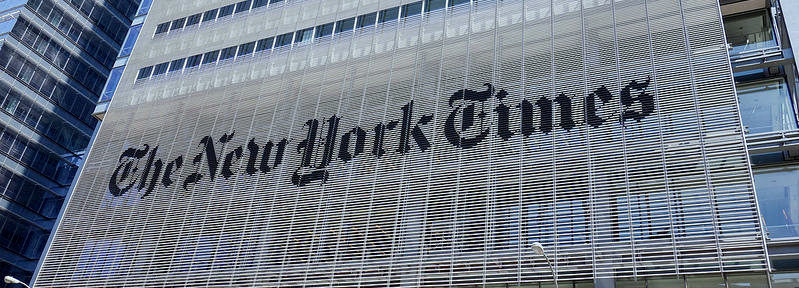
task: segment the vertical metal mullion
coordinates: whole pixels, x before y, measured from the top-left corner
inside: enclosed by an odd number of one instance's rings
[[[518,163],[519,178],[518,187],[518,198],[519,202],[517,230],[518,235],[517,246],[517,263],[518,267],[517,274],[517,285],[522,285],[522,275],[523,263],[522,259],[523,255],[523,247],[525,247],[523,234],[524,212],[524,192],[523,181],[524,175],[523,173],[525,149],[524,148],[525,137],[522,133],[519,138],[519,143],[520,147]],[[521,29],[522,33],[521,40],[521,75],[520,79],[522,92],[521,99],[526,99],[526,74],[525,65],[526,61],[525,48],[525,35],[527,22],[526,15],[527,14],[526,5],[527,1],[521,0],[522,16]],[[520,114],[519,128],[521,132],[521,126],[523,122],[523,118]]]
[[[398,235],[401,234],[405,227],[402,227],[400,217],[403,213],[399,211],[403,205],[402,198],[402,190],[398,194],[397,206],[394,224],[394,232],[392,236],[391,247],[391,253],[389,257],[389,266],[387,272],[386,286],[391,286],[391,275],[394,263],[394,258]],[[388,102],[391,90],[391,86],[394,67],[396,60],[397,43],[399,42],[400,28],[401,28],[399,22],[397,22],[395,28],[394,42],[391,49],[392,57],[391,65],[389,69],[386,90],[386,97],[384,109],[383,122],[385,122],[385,115],[387,111]],[[434,148],[431,147],[431,156]],[[398,15],[398,21],[400,18],[398,13]],[[403,167],[403,175],[404,173],[404,165]],[[400,189],[403,189],[401,185]]]
[[[487,137],[489,140],[489,147],[487,155],[488,161],[488,171],[487,180],[488,188],[486,192],[486,201],[487,207],[484,218],[484,231],[483,270],[482,285],[486,285],[487,279],[486,279],[489,248],[489,238],[493,241],[497,241],[493,235],[494,230],[491,224],[491,220],[495,220],[492,216],[496,217],[496,185],[493,179],[493,169],[491,169],[491,164],[493,159],[494,143],[494,137]],[[494,22],[493,45],[492,49],[493,51],[491,75],[491,82],[496,85],[497,66],[499,39],[498,35],[499,31],[499,7],[502,0],[494,0]],[[489,125],[492,125],[494,113],[489,113]],[[491,97],[489,102],[492,103],[490,107],[494,107],[496,97]]]
[[[622,143],[622,151],[624,168],[624,175],[626,195],[626,201],[630,240],[631,256],[633,272],[633,276],[636,281],[638,276],[637,272],[638,268],[636,262],[636,254],[635,235],[633,231],[632,216],[632,202],[629,185],[629,177],[627,153],[626,128],[623,124],[621,129]],[[619,43],[617,29],[618,28],[616,15],[615,0],[611,0],[611,7],[613,22],[613,27],[614,49],[616,68],[616,83],[617,91],[621,91],[621,70],[619,60]],[[624,107],[620,100],[619,105],[619,117],[622,118]]]
[[[680,264],[678,254],[674,224],[672,208],[671,190],[669,182],[668,169],[666,166],[666,153],[665,144],[663,138],[663,126],[660,105],[660,100],[658,90],[658,79],[651,33],[651,25],[649,15],[648,0],[643,0],[645,12],[649,52],[650,58],[650,63],[653,75],[652,79],[654,86],[655,108],[657,112],[658,124],[658,135],[661,153],[661,159],[664,171],[663,172],[664,183],[666,192],[669,221],[670,233],[672,245],[672,250],[674,257],[675,272],[680,275]]]
[[[307,283],[307,279],[311,263],[313,262],[314,244],[317,238],[317,232],[319,220],[321,217],[323,205],[324,207],[325,192],[328,185],[322,185],[320,192],[320,198],[312,231],[314,231],[311,237],[311,241],[309,249],[309,253],[305,268],[303,279],[303,288]],[[312,31],[311,43],[306,49],[310,50],[307,56],[306,58],[310,64],[310,59],[313,55],[310,51],[313,51],[313,46],[315,42],[315,27],[317,27],[318,17],[314,19],[314,31]],[[320,88],[318,99],[321,99],[323,92],[321,87],[325,87],[325,81],[322,81]],[[327,80],[327,74],[329,65],[325,65],[324,70],[323,79]],[[329,55],[332,46],[334,45],[328,41],[327,55]],[[340,114],[341,103],[341,99],[343,96],[344,92],[343,90],[339,99],[339,106],[338,111]],[[306,71],[311,69],[311,67],[306,67]],[[324,232],[321,232],[320,235],[324,235]],[[326,218],[327,214],[326,212],[324,218]],[[318,7],[321,11],[321,6]]]
[[[593,278],[597,279],[596,266],[596,247],[594,239],[594,206],[593,175],[593,169],[591,143],[591,129],[590,125],[586,125],[585,128],[586,138],[587,160],[588,185],[589,199],[589,218],[590,226],[589,231],[589,236],[591,244],[591,258]],[[585,34],[587,33],[585,23],[584,5],[583,0],[580,0],[581,35],[582,49],[582,68],[583,72],[584,92],[585,97],[589,97],[588,76],[586,58],[587,60],[586,45],[586,39]],[[583,115],[584,119],[587,119],[587,110],[584,106],[583,111]]]
[[[695,74],[693,64],[693,53],[686,25],[683,4],[683,0],[679,0],[679,9],[682,26],[681,28],[684,39],[686,57],[688,61],[688,70],[691,86],[692,96],[694,108],[694,112],[699,130],[698,135],[702,158],[702,164],[705,180],[705,186],[707,190],[707,194],[710,201],[710,208],[714,233],[715,245],[717,250],[718,264],[721,273],[724,273],[724,266],[722,262],[722,250],[720,244],[717,214],[716,212],[718,208],[716,203],[715,196],[710,183],[708,171],[705,141],[704,137],[705,129],[702,123],[703,119],[700,114],[700,108],[698,100],[699,96],[697,92]]]
[[[553,259],[554,265],[550,269],[552,270],[553,278],[553,284],[557,286],[558,276],[557,270],[558,264],[558,229],[557,220],[558,216],[557,201],[557,179],[556,146],[555,127],[553,120],[552,135],[551,134],[552,142],[552,169],[551,167],[553,184],[552,189],[553,233],[553,251],[554,255]],[[551,70],[550,97],[553,97],[556,93],[555,81],[556,76],[555,59],[555,13],[555,9],[554,0],[550,0],[550,34]],[[554,109],[553,111],[553,118],[554,116]]]

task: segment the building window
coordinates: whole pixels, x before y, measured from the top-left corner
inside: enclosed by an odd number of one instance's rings
[[[196,66],[200,65],[202,56],[202,54],[198,54],[193,56],[188,57],[186,63],[185,67],[188,68],[196,67]]]
[[[102,94],[99,102],[109,101],[112,97],[117,87],[123,71],[126,66],[123,66],[112,69],[110,73],[105,89]]]
[[[274,38],[272,37],[263,39],[257,41],[256,52],[258,52],[270,49],[272,48],[272,46]]]
[[[250,0],[245,0],[247,1],[242,1],[237,3],[236,6],[235,13],[240,13],[249,10],[250,4]]]
[[[213,51],[205,53],[203,59],[202,64],[210,64],[216,62],[219,54],[219,50],[214,50],[216,51]]]
[[[754,181],[761,214],[765,223],[769,238],[778,238],[795,237],[799,236],[799,165],[771,168],[759,168],[754,171]]]
[[[379,19],[378,23],[383,23],[395,20],[398,18],[399,14],[399,7],[395,7],[393,8],[387,9],[380,11]]]
[[[470,2],[469,0],[449,0],[449,2],[448,4],[450,7],[462,4],[466,4]]]
[[[326,36],[331,35],[333,31],[333,23],[327,23],[329,24],[320,25],[316,27],[315,38],[318,38]]]
[[[218,18],[222,18],[227,16],[232,15],[234,10],[235,4],[230,4],[219,9],[219,13]]]
[[[336,33],[348,31],[352,30],[355,23],[355,18],[350,18],[342,20],[341,20],[336,23]]]
[[[287,33],[276,37],[275,46],[275,47],[279,47],[289,45],[292,43],[292,38],[294,33]]]
[[[377,14],[375,13],[368,13],[370,14],[365,14],[358,17],[358,22],[357,27],[360,28],[370,26],[375,24]]]
[[[138,73],[137,79],[141,79],[148,78],[150,75],[152,71],[152,66],[148,66],[148,67],[141,68]]]
[[[238,46],[234,46],[223,49],[222,48],[220,59],[219,58],[220,61],[230,59],[235,57]]]
[[[447,1],[443,0],[425,0],[425,12],[428,12],[441,9],[445,7]]]
[[[170,31],[177,30],[183,28],[184,25],[186,21],[186,18],[181,18],[179,19],[173,20],[171,26]]]
[[[300,43],[304,41],[310,40],[312,38],[314,30],[313,28],[308,28],[306,29],[300,30],[296,32],[296,36],[295,41],[296,43]]]
[[[420,2],[417,2],[408,4],[402,6],[402,17],[404,18],[420,14],[422,9],[422,3]]]
[[[186,24],[185,26],[187,27],[198,24],[200,22],[202,15],[201,13],[197,13],[197,14],[192,15],[187,18]]]
[[[238,56],[248,55],[252,53],[253,53],[255,46],[256,42],[248,42],[250,43],[246,43],[239,46],[238,52]]]
[[[253,5],[252,9],[256,9],[257,8],[267,6],[268,2],[268,0],[255,0]]]
[[[163,74],[167,72],[167,67],[168,69],[169,62],[165,62],[154,66],[153,71],[153,76],[155,76]]]
[[[206,22],[211,21],[215,19],[218,11],[218,9],[214,9],[212,10],[211,10],[204,12],[202,22]]]
[[[765,10],[762,10],[753,12],[725,17],[723,21],[726,33],[727,40],[732,48],[731,54],[736,54],[744,51],[776,46],[777,45],[771,25],[770,18]]]
[[[162,23],[157,26],[156,29],[155,34],[161,34],[167,32],[169,28],[170,24],[170,22],[165,22],[167,23]]]
[[[126,39],[123,44],[119,53],[119,56],[122,57],[130,55],[142,27],[142,24],[131,27]]]
[[[172,61],[169,68],[169,72],[173,72],[181,70],[183,67],[185,62],[185,58],[183,58],[176,60]]]
[[[739,99],[742,121],[747,128],[749,133],[758,133],[797,129],[796,117],[786,83],[781,79],[759,82],[759,83],[738,85],[737,90]]]

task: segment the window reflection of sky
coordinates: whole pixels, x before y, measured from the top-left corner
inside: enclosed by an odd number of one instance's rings
[[[799,166],[786,167],[766,169],[755,171],[754,177],[761,214],[765,221],[770,238],[776,238],[795,237],[799,236]]]

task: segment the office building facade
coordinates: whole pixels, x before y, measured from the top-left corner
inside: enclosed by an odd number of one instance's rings
[[[131,22],[137,12],[139,1],[129,0],[99,1],[18,0],[0,3],[0,82],[0,176],[0,275],[11,275],[27,282],[31,279],[76,173],[85,159],[87,148],[98,122],[92,114]]]
[[[560,287],[765,287],[799,278],[770,268],[790,270],[791,226],[778,221],[791,215],[792,197],[790,183],[773,194],[760,194],[762,183],[779,188],[794,170],[791,134],[796,132],[794,65],[779,2],[759,1],[672,0],[400,1],[247,0],[243,1],[162,1],[154,3],[118,82],[101,127],[36,277],[36,287],[552,287],[555,279]],[[542,244],[545,256],[536,252],[534,243]]]

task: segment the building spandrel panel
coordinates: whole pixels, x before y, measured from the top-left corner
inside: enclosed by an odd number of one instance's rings
[[[266,287],[435,287],[552,281],[547,262],[533,251],[532,244],[540,241],[553,263],[558,281],[767,270],[764,245],[717,3],[713,0],[640,0],[606,1],[535,0],[472,2],[289,45],[144,80],[135,80],[139,68],[296,31],[407,3],[346,1],[336,5],[279,4],[262,13],[297,17],[223,22],[190,33],[219,33],[236,41],[204,35],[191,42],[184,36],[141,36],[138,45],[153,43],[162,50],[135,49],[117,91],[37,279],[37,287],[155,286]],[[158,1],[151,12],[164,21],[187,16],[160,10]],[[189,9],[193,13],[216,8],[225,2]],[[156,24],[147,22],[142,31],[154,31]],[[322,15],[319,22],[302,15]],[[258,29],[240,25],[259,22]]]

